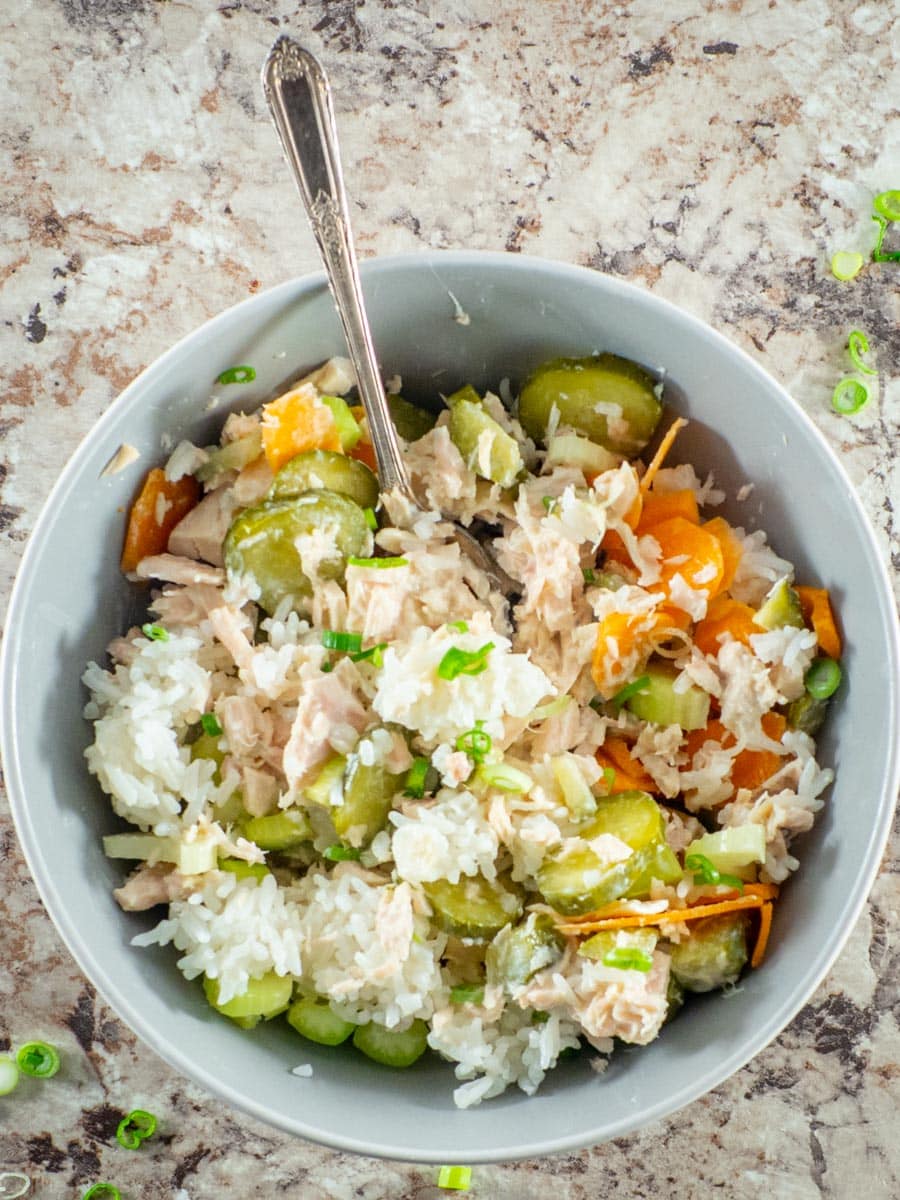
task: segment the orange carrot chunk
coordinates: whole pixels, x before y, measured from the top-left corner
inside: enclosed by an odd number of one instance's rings
[[[796,589],[799,595],[801,607],[805,620],[811,625],[817,636],[820,648],[823,653],[836,661],[840,659],[842,651],[842,642],[831,605],[828,589],[800,586]]]
[[[596,751],[596,758],[602,769],[610,768],[614,773],[614,779],[611,788],[611,793],[635,790],[640,790],[659,794],[659,787],[641,764],[632,757],[627,745],[623,739],[610,737],[604,744],[603,748]]]
[[[704,589],[710,597],[715,595],[719,588],[724,574],[724,562],[722,550],[718,539],[704,528],[676,515],[653,526],[651,534],[658,542],[662,550],[661,579],[654,587],[661,587],[669,594],[674,575],[679,574],[692,589]]]
[[[197,503],[201,494],[201,485],[193,476],[187,475],[175,481],[168,481],[162,468],[153,468],[148,472],[141,490],[130,510],[120,565],[124,572],[132,572],[143,558],[165,552],[170,534],[174,527]]]
[[[717,596],[709,605],[706,616],[697,623],[694,632],[694,644],[705,654],[716,656],[721,648],[720,637],[729,633],[733,639],[749,646],[749,636],[761,633],[760,627],[753,622],[754,611],[750,606],[724,596]]]
[[[721,517],[716,517],[703,523],[703,529],[717,538],[721,547],[723,558],[723,576],[719,586],[719,592],[726,592],[731,586],[743,553],[743,547],[730,524]]]
[[[321,402],[312,386],[302,384],[263,407],[262,414],[262,442],[265,456],[272,470],[276,472],[288,461],[304,451],[322,449],[340,452],[342,448],[340,438],[331,409]]]
[[[693,524],[699,524],[699,509],[695,493],[690,488],[668,492],[649,492],[644,495],[642,512],[635,530],[639,535],[648,532],[661,521],[677,516],[689,521]]]

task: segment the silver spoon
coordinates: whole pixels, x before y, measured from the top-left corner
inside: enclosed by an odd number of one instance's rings
[[[312,53],[284,35],[273,44],[262,70],[263,90],[288,163],[305,206],[320,251],[346,339],[375,452],[382,491],[400,495],[407,504],[424,511],[412,487],[381,382],[370,328],[367,320],[350,225],[348,203],[344,187],[331,89],[324,68]],[[454,536],[461,549],[487,575],[491,585],[508,597],[521,592],[521,588],[472,534],[448,517],[454,528]]]

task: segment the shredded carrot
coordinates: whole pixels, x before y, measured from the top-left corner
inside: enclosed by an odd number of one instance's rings
[[[760,894],[759,885],[751,891],[748,884],[743,893],[726,899],[703,903],[684,908],[666,910],[655,913],[630,913],[622,915],[598,918],[595,914],[587,914],[577,919],[570,918],[558,923],[557,928],[566,933],[578,935],[606,930],[616,930],[651,926],[679,922],[687,922],[744,910],[761,909],[769,899],[768,895]]]
[[[640,486],[641,492],[645,494],[649,490],[658,471],[661,467],[680,429],[687,425],[687,420],[679,417],[675,419],[663,438],[661,443],[641,480]]]
[[[187,475],[175,481],[166,480],[164,469],[154,468],[147,473],[141,490],[130,510],[120,565],[124,572],[133,571],[144,557],[165,552],[170,534],[176,525],[197,503],[201,494],[201,486],[193,476]]]
[[[695,493],[690,488],[667,492],[649,492],[644,494],[642,512],[634,531],[641,535],[651,530],[659,522],[676,516],[684,518],[694,524],[699,524],[699,509]]]
[[[706,616],[696,624],[694,632],[694,643],[702,653],[716,656],[721,648],[719,637],[727,633],[735,640],[749,646],[749,637],[761,632],[760,627],[753,622],[754,611],[750,606],[720,594],[709,603]]]
[[[818,638],[819,646],[823,653],[836,660],[840,659],[842,651],[842,640],[836,624],[827,589],[799,585],[797,589],[805,621],[812,626]]]
[[[733,581],[743,553],[743,547],[731,525],[721,517],[716,517],[703,523],[703,528],[717,538],[721,547],[723,559],[723,575],[719,585],[719,593],[727,592]]]
[[[757,968],[763,961],[771,929],[773,913],[773,904],[769,902],[762,905],[760,909],[760,923],[754,948],[750,961],[751,968]]]
[[[271,469],[275,471],[301,452],[316,449],[341,451],[341,442],[331,409],[320,401],[314,388],[309,385],[301,385],[264,406],[262,413],[262,442],[265,455]]]
[[[604,744],[603,748],[596,751],[595,757],[602,769],[611,768],[615,774],[611,792],[615,793],[625,791],[640,790],[659,794],[659,787],[638,761],[632,758],[624,739],[611,737]]]

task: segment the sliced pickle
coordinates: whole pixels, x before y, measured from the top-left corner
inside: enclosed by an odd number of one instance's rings
[[[805,625],[799,593],[788,582],[786,578],[782,578],[771,589],[760,608],[753,616],[753,623],[766,630],[771,630],[787,626],[801,628]]]
[[[594,961],[601,960],[610,952],[620,947],[639,950],[652,957],[658,938],[658,932],[654,929],[636,929],[627,931],[627,937],[621,943],[619,932],[610,930],[596,933],[582,943],[578,948],[577,954]]]
[[[558,852],[544,861],[537,873],[538,888],[547,903],[562,915],[578,915],[598,909],[623,897],[633,898],[647,891],[650,879],[663,877],[660,872],[671,875],[675,869],[681,878],[681,869],[670,849],[657,842],[635,851],[628,859],[609,865],[604,863],[588,845],[575,846],[567,852]]]
[[[347,557],[364,553],[370,544],[370,534],[362,509],[347,497],[328,490],[307,492],[291,500],[267,501],[241,512],[228,531],[224,545],[225,565],[230,582],[246,576],[259,587],[258,602],[270,614],[285,597],[293,597],[296,603],[311,594],[311,584],[304,572],[295,539],[325,529],[333,536],[337,549],[337,556],[320,564],[319,571],[324,578],[343,580]]]
[[[364,463],[339,452],[326,450],[312,450],[299,454],[287,462],[277,473],[268,495],[269,500],[294,499],[306,492],[325,489],[348,497],[362,508],[373,508],[378,504],[379,488],[377,477]]]
[[[240,826],[241,835],[258,846],[261,850],[278,852],[291,850],[312,838],[313,834],[308,818],[305,813],[297,809],[290,809],[258,817],[251,817],[243,821]]]
[[[435,924],[444,931],[459,937],[482,939],[491,938],[522,914],[521,898],[498,882],[489,881],[480,875],[472,877],[461,877],[458,883],[440,880],[423,884],[423,889],[432,906]]]
[[[344,779],[343,794],[343,803],[330,809],[334,828],[341,839],[358,848],[368,845],[377,833],[386,826],[394,797],[404,784],[407,773],[390,774],[382,764],[364,765],[357,756],[352,756],[348,762]]]
[[[427,410],[422,409],[399,396],[389,395],[387,399],[390,412],[397,432],[401,438],[408,442],[416,441],[433,428],[436,421],[436,415]]]
[[[670,847],[664,842],[655,842],[639,853],[647,853],[648,858],[640,874],[634,881],[626,894],[627,899],[636,899],[648,897],[654,879],[666,884],[675,884],[681,880],[684,873],[677,857]]]
[[[559,413],[559,425],[568,426],[611,451],[631,456],[640,452],[652,436],[661,415],[662,407],[657,396],[657,383],[647,371],[632,361],[609,353],[589,358],[561,358],[543,364],[535,370],[522,389],[519,399],[518,417],[526,432],[536,441],[544,440],[554,406]],[[616,420],[609,416],[608,405],[616,405],[622,414]]]
[[[818,732],[824,721],[830,701],[816,698],[805,692],[802,696],[790,702],[786,711],[787,724],[792,729],[798,730],[811,736]]]
[[[747,917],[743,912],[710,917],[692,924],[688,938],[671,946],[671,973],[684,989],[695,992],[706,992],[735,982],[747,961]]]
[[[478,403],[466,398],[454,400],[452,396],[448,430],[450,436],[471,471],[505,488],[512,487],[524,466],[518,443]]]
[[[579,828],[578,836],[587,841],[601,834],[613,834],[636,851],[651,843],[660,841],[664,838],[665,822],[659,806],[647,792],[635,790],[623,792],[596,800],[596,812],[587,823]]]
[[[553,921],[547,914],[531,913],[524,922],[503,928],[487,948],[485,959],[488,980],[509,988],[525,984],[540,970],[554,963],[559,957],[565,945],[565,939],[556,931]]]

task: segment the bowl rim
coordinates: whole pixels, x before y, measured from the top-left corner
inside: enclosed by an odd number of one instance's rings
[[[278,307],[328,286],[323,270],[294,277],[236,303],[194,328],[142,369],[89,429],[56,480],[37,517],[11,588],[0,655],[0,744],[11,811],[24,857],[50,918],[82,972],[120,1019],[170,1066],[212,1094],[270,1126],[339,1150],[395,1160],[436,1163],[446,1161],[446,1150],[424,1150],[401,1144],[373,1144],[316,1127],[287,1113],[273,1111],[222,1082],[154,1028],[96,959],[91,945],[43,864],[38,833],[30,817],[16,739],[12,698],[18,666],[16,631],[28,579],[47,529],[52,526],[55,500],[81,470],[92,444],[157,374],[162,374],[190,341],[234,320],[237,315],[265,303]],[[885,722],[896,729],[900,696],[900,633],[890,577],[867,513],[839,458],[812,419],[777,380],[738,345],[698,317],[638,285],[589,268],[551,259],[500,251],[446,250],[375,256],[359,263],[363,284],[396,271],[439,269],[442,264],[553,275],[592,285],[612,296],[635,296],[666,315],[670,323],[717,342],[720,348],[735,356],[794,413],[846,486],[847,497],[864,532],[887,636],[886,659],[895,687],[889,690]],[[537,1143],[466,1152],[466,1161],[475,1164],[509,1161],[569,1151],[625,1135],[672,1114],[714,1089],[745,1065],[779,1035],[809,999],[844,948],[872,888],[889,837],[900,779],[900,742],[894,740],[885,764],[877,820],[873,823],[854,884],[847,897],[844,920],[836,937],[824,943],[769,1017],[712,1070],[636,1114],[623,1114],[587,1140],[582,1132]]]

